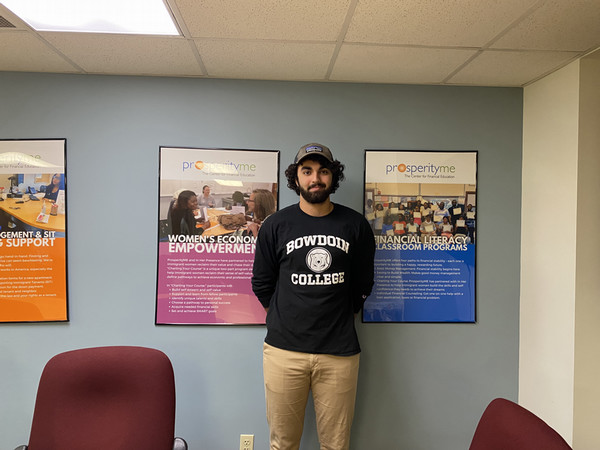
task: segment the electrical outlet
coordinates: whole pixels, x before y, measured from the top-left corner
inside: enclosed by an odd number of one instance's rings
[[[254,448],[254,435],[248,434],[241,434],[240,437],[240,450],[253,450]]]

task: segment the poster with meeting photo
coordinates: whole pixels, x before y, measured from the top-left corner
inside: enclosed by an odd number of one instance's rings
[[[0,140],[0,322],[43,322],[68,320],[67,288],[66,231],[66,192],[65,165],[66,139],[50,139],[46,140]]]
[[[363,322],[475,322],[476,222],[477,151],[413,151],[365,150],[365,163],[364,213],[374,232],[376,243],[375,268],[375,286],[363,308]]]
[[[199,324],[203,325],[264,324],[266,313],[250,288],[256,238],[262,222],[278,208],[279,150],[249,150],[160,147],[159,193],[158,262],[156,312],[156,324]]]

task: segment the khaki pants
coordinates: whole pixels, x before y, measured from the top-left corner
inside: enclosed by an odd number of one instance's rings
[[[345,450],[349,448],[350,433],[354,411],[360,354],[350,356],[337,356],[321,354],[312,354],[282,350],[265,343],[263,349],[263,366],[265,386],[267,418],[270,430],[270,450],[298,450],[303,429],[305,411],[309,393],[312,389],[320,446],[321,450]]]

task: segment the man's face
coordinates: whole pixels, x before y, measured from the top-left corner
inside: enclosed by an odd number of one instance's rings
[[[322,166],[320,162],[312,160],[304,160],[299,164],[297,172],[297,183],[303,198],[309,203],[317,204],[325,202],[331,193],[332,187],[332,180],[333,176],[331,171],[327,168]]]

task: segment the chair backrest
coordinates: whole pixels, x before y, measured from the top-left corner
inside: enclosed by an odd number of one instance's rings
[[[28,450],[128,450],[133,449],[156,450],[167,450],[173,447],[175,416],[175,389],[173,369],[168,357],[159,350],[141,347],[120,346],[81,349],[62,353],[52,358],[45,366],[39,384]]]
[[[511,401],[501,398],[497,398],[490,403],[485,410],[478,424],[469,450],[571,450],[571,448],[561,436],[547,424],[533,413]]]

